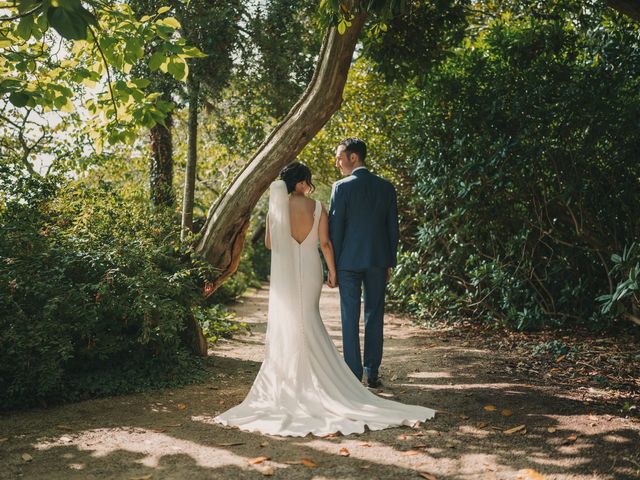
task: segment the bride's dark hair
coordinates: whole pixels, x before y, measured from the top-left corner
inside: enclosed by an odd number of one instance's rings
[[[312,191],[316,189],[312,181],[312,174],[310,168],[299,162],[292,162],[283,168],[280,172],[280,179],[284,181],[286,185],[288,193],[294,192],[297,182],[306,181],[311,187]]]

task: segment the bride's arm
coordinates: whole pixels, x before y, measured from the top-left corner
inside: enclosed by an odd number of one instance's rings
[[[337,286],[337,279],[333,246],[329,234],[329,225],[327,213],[323,204],[319,224],[319,232],[320,246],[328,268],[328,280],[327,282],[328,286],[333,287]]]
[[[271,243],[269,225],[269,219],[268,212],[266,217],[265,224],[266,224],[265,231],[265,247],[270,250],[271,248]]]

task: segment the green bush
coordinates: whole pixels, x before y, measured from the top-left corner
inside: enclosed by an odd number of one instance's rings
[[[640,176],[638,122],[640,114],[640,29],[616,15],[592,5],[587,15],[579,8],[562,10],[561,4],[554,4],[551,14],[527,12],[493,18],[427,74],[424,83],[408,83],[396,128],[396,150],[406,158],[397,168],[410,170],[414,195],[402,207],[405,222],[416,226],[405,234],[412,251],[403,253],[390,291],[397,304],[425,319],[475,318],[524,330],[581,321],[597,328],[613,320],[616,308],[600,313],[596,297],[609,290],[609,257],[640,238]]]
[[[0,408],[12,408],[178,384],[203,379],[203,363],[186,352],[180,337],[186,315],[203,302],[202,286],[214,273],[208,265],[192,259],[189,250],[179,243],[179,228],[167,212],[153,209],[146,203],[125,198],[114,186],[106,182],[85,180],[68,181],[61,177],[23,177],[9,167],[0,165],[0,190],[3,194],[0,205]],[[230,325],[218,325],[219,335]]]

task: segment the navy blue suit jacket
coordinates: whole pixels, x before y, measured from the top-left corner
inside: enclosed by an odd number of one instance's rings
[[[397,206],[397,196],[395,188],[390,182],[377,176],[365,169],[359,169],[351,175],[336,182],[333,186],[329,211],[329,219],[330,237],[333,244],[337,269],[342,270],[360,270],[372,267],[395,267],[396,262],[399,233]]]

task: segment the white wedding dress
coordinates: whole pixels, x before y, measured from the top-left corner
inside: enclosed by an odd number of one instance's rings
[[[284,182],[279,180],[271,184],[269,204],[269,221],[272,257],[265,359],[249,392],[243,402],[215,417],[214,422],[248,431],[281,436],[304,436],[309,433],[319,436],[340,432],[345,435],[364,432],[366,425],[371,431],[402,425],[412,426],[417,422],[433,418],[435,410],[420,406],[404,404],[381,398],[370,391],[355,377],[334,345],[322,321],[319,310],[319,302],[323,281],[322,266],[318,249],[318,227],[321,210],[321,203],[316,201],[313,227],[303,242],[299,243],[291,236],[288,197]]]

